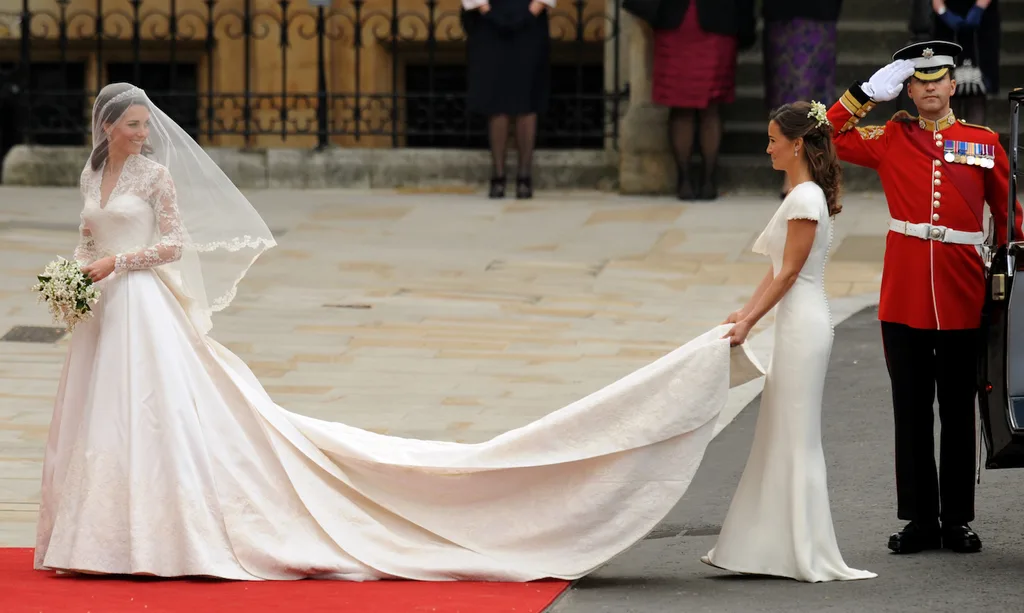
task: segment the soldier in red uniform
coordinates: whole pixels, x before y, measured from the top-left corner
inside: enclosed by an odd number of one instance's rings
[[[956,119],[949,106],[957,85],[951,71],[960,46],[952,43],[933,41],[913,44],[894,54],[892,63],[876,72],[869,81],[852,86],[827,114],[836,130],[834,140],[840,159],[878,171],[891,215],[887,236],[879,310],[885,355],[891,381],[895,423],[895,459],[899,518],[910,523],[889,538],[889,549],[901,554],[943,547],[959,552],[979,552],[982,542],[968,524],[974,519],[974,475],[976,451],[975,411],[977,362],[983,339],[980,330],[986,285],[982,252],[984,205],[987,201],[997,237],[1006,237],[1009,165],[1007,155],[993,130]],[[881,126],[858,125],[877,102],[895,99],[902,92],[905,88],[920,114],[918,118],[902,110]],[[937,392],[941,427],[939,471],[934,460],[933,407]]]

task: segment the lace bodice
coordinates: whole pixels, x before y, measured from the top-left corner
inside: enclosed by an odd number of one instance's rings
[[[117,182],[105,203],[101,202],[102,167],[95,171],[88,164],[81,176],[80,187],[84,203],[80,224],[81,239],[73,257],[81,263],[88,263],[105,256],[115,255],[115,271],[136,270],[154,267],[180,259],[184,242],[184,233],[176,201],[175,186],[167,168],[140,155],[131,155],[126,161]]]
[[[788,231],[788,221],[794,219],[809,219],[817,221],[818,225],[812,247],[798,278],[798,283],[809,283],[824,287],[824,270],[828,259],[832,238],[832,223],[824,193],[818,185],[812,182],[805,182],[796,186],[792,189],[751,249],[756,253],[769,256],[775,271],[781,270]]]

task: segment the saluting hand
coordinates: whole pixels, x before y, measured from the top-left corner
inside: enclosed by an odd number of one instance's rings
[[[902,92],[905,81],[915,73],[915,63],[911,60],[897,60],[880,69],[871,77],[869,81],[861,86],[865,94],[877,102],[889,101],[895,98]]]

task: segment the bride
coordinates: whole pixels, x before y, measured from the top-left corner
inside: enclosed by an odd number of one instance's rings
[[[823,390],[833,339],[833,328],[823,278],[832,238],[832,217],[840,212],[841,167],[833,145],[825,107],[819,103],[796,102],[774,110],[769,122],[767,151],[775,169],[785,171],[792,189],[752,248],[771,259],[771,268],[746,306],[726,319],[735,325],[726,335],[742,343],[752,326],[777,304],[773,353],[762,394],[752,449],[715,547],[701,561],[735,572],[786,577],[809,582],[874,578],[876,574],[847,567],[838,549],[830,509],[821,436],[821,417]]]
[[[764,374],[741,342],[747,331],[738,323],[719,326],[625,377],[532,423],[479,444],[462,444],[385,436],[292,413],[275,404],[243,362],[209,336],[213,314],[229,305],[246,270],[275,241],[260,216],[199,146],[131,84],[111,84],[99,93],[92,114],[94,149],[82,173],[81,241],[74,256],[103,291],[92,318],[76,326],[59,383],[43,467],[34,568],[85,573],[215,577],[244,580],[338,579],[493,580],[576,579],[594,570],[650,533],[685,493],[710,441],[730,389]],[[811,392],[820,399],[820,381],[812,378]],[[807,357],[792,346],[793,360]]]

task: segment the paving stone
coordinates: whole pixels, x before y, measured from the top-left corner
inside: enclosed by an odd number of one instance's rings
[[[769,267],[766,259],[748,250],[779,204],[775,198],[735,197],[702,204],[591,192],[541,193],[531,202],[491,201],[477,195],[318,190],[274,190],[246,191],[278,238],[279,246],[262,256],[248,273],[232,306],[215,317],[212,337],[245,360],[277,403],[295,412],[396,436],[477,442],[521,426],[601,388],[707,330],[745,302]],[[65,336],[48,343],[0,341],[0,546],[32,545],[41,463],[53,400],[69,340]],[[57,254],[69,255],[77,242],[78,190],[0,188],[0,338],[17,326],[52,327],[47,311],[29,291],[35,273]],[[843,301],[871,300],[877,294],[887,214],[881,197],[850,195],[836,223],[835,256],[825,275],[836,318],[854,310]],[[770,353],[771,314],[760,323],[749,342],[763,360]],[[735,415],[759,389],[755,383],[730,401],[729,415]]]

